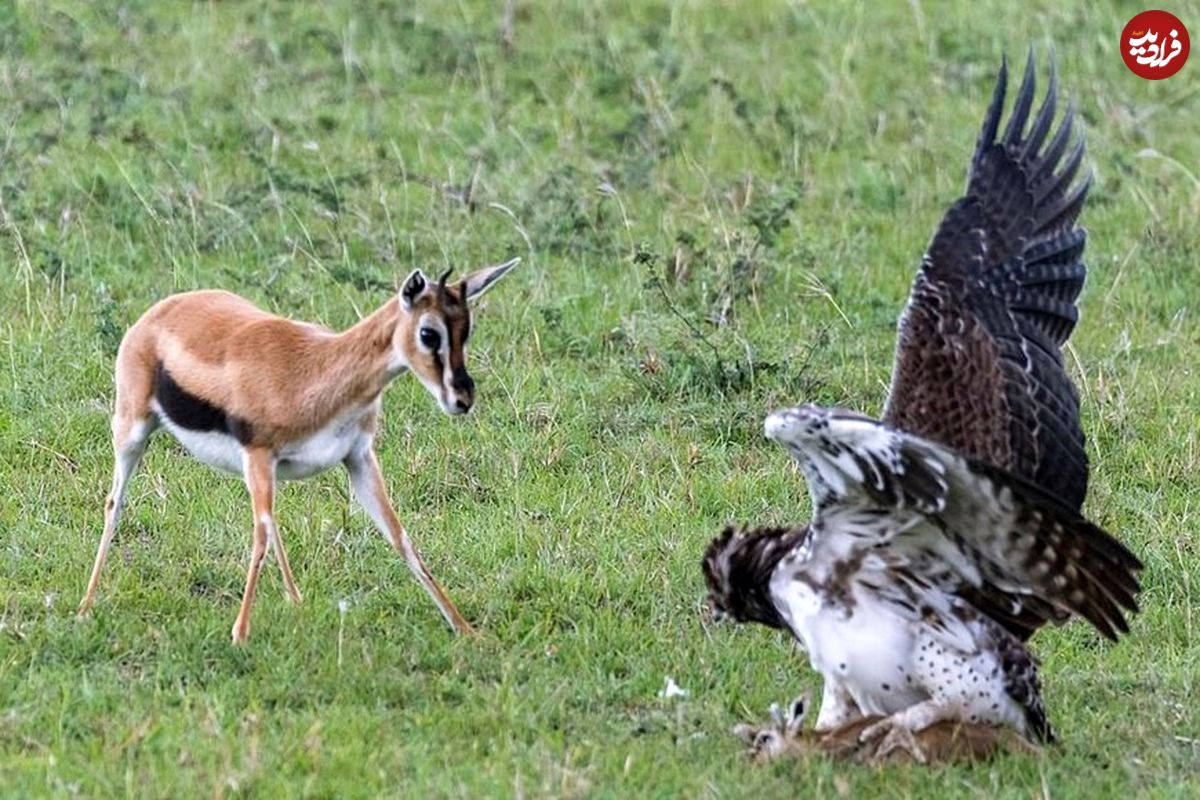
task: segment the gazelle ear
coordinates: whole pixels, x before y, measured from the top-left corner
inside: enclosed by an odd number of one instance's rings
[[[789,707],[786,720],[786,730],[790,733],[797,733],[802,729],[807,710],[809,703],[809,696],[807,693],[794,699]]]
[[[399,296],[401,304],[406,311],[411,310],[417,298],[425,291],[428,286],[428,282],[421,269],[415,269],[407,277],[401,287]]]
[[[481,269],[466,276],[461,282],[465,298],[470,301],[483,293],[510,271],[520,262],[521,258],[513,258],[505,263]]]

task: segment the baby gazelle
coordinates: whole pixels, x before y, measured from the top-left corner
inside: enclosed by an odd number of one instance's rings
[[[941,721],[915,734],[893,732],[881,740],[861,741],[861,733],[881,717],[866,717],[826,732],[806,730],[803,726],[808,704],[807,696],[792,701],[785,715],[776,704],[771,707],[772,722],[764,728],[740,723],[733,731],[749,745],[748,754],[756,762],[763,763],[782,757],[802,757],[815,754],[836,760],[862,764],[908,763],[935,764],[986,760],[1003,751],[1038,753],[1037,749],[1013,730],[987,725]]]
[[[452,285],[445,284],[449,271],[433,284],[417,269],[407,277],[397,297],[340,335],[314,324],[288,320],[262,311],[243,298],[224,291],[197,291],[170,296],[153,306],[126,332],[117,355],[115,412],[112,422],[115,463],[112,491],[106,499],[104,529],[79,615],[88,613],[121,513],[125,492],[152,432],[161,424],[200,462],[243,476],[250,493],[254,525],[251,557],[242,603],[231,634],[235,644],[246,641],[257,579],[268,544],[273,547],[289,598],[300,599],[273,512],[276,479],[303,479],[340,463],[347,469],[354,495],[408,565],[455,632],[472,633],[472,628],[429,572],[392,507],[373,447],[384,388],[401,372],[412,370],[446,414],[465,414],[474,404],[474,384],[466,369],[465,354],[471,327],[469,304],[519,263],[517,259],[477,271]]]

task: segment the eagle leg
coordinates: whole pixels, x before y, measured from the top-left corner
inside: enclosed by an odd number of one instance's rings
[[[827,732],[861,719],[864,715],[850,694],[842,688],[839,682],[826,676],[823,686],[820,710],[813,729],[818,732]]]
[[[876,740],[899,727],[911,734],[919,733],[939,721],[958,719],[959,715],[955,706],[933,700],[927,700],[915,704],[888,716],[864,729],[859,737],[859,741],[864,743]]]

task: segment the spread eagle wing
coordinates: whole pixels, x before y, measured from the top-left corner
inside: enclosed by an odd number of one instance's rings
[[[1076,302],[1087,274],[1082,257],[1087,232],[1075,223],[1091,183],[1091,175],[1074,185],[1085,152],[1082,136],[1071,145],[1074,111],[1069,108],[1050,137],[1057,101],[1057,83],[1052,64],[1045,100],[1030,124],[1035,89],[1032,51],[1003,136],[998,136],[1007,83],[1007,63],[1002,67],[970,167],[966,193],[949,208],[935,233],[915,279],[907,306],[899,321],[894,368],[883,420],[890,427],[912,433],[1022,477],[1078,511],[1086,493],[1088,470],[1076,388],[1064,369],[1061,348],[1072,332],[1078,316]]]
[[[784,445],[799,464],[812,493],[814,515],[806,555],[848,573],[869,558],[903,565],[914,578],[961,598],[1002,624],[1006,617],[1061,622],[1074,614],[1083,616],[1110,640],[1129,630],[1124,613],[1136,611],[1137,573],[1143,565],[1126,547],[1070,507],[1024,479],[988,463],[851,412],[808,406],[774,412],[765,421],[766,434]]]

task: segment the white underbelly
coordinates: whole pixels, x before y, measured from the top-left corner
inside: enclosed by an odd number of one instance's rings
[[[276,472],[280,479],[300,479],[316,474],[340,463],[361,443],[365,436],[356,418],[335,421],[302,440],[285,446],[279,451]]]
[[[198,431],[181,427],[173,422],[164,414],[158,414],[160,422],[195,460],[222,471],[240,475],[244,473],[243,464],[243,448],[236,438],[228,434],[215,431]]]
[[[867,714],[892,714],[926,697],[917,684],[918,673],[913,662],[916,646],[911,626],[876,603],[869,601],[858,603],[849,619],[840,618],[841,611],[829,611],[814,621],[813,638],[820,643],[813,654],[814,666],[825,675],[832,675],[854,699],[860,710]]]
[[[890,714],[924,698],[924,691],[917,686],[917,674],[913,662],[916,650],[914,632],[907,621],[890,612],[887,606],[865,592],[855,592],[855,602],[849,614],[844,607],[824,604],[813,590],[804,583],[790,579],[791,570],[778,570],[773,592],[778,597],[785,596],[790,625],[808,651],[811,664],[827,681],[832,680],[851,695],[861,710],[867,714]]]
[[[357,447],[361,446],[366,435],[359,424],[358,416],[336,420],[305,438],[284,446],[276,453],[276,478],[283,480],[300,479],[312,476],[340,463]],[[179,426],[164,414],[158,413],[161,423],[194,459],[219,470],[238,475],[244,474],[243,447],[236,438],[226,433],[214,431],[198,431]]]

